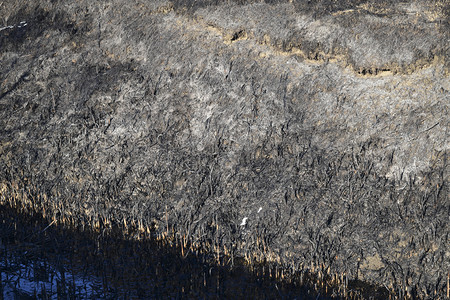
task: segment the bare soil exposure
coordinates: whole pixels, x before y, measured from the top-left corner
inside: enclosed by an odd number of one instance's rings
[[[32,1],[0,1],[0,204],[29,216],[38,214],[53,226],[118,236],[124,241],[155,240],[175,248],[181,256],[198,252],[219,264],[241,261],[249,270],[257,266],[275,266],[278,280],[305,274],[317,282],[315,291],[330,287],[336,297],[445,299],[450,294],[450,208],[448,180],[450,77],[450,4],[447,0],[369,1],[365,0],[217,1],[114,0],[96,1],[42,0]]]

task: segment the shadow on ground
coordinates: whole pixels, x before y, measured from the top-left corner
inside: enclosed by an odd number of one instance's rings
[[[105,298],[109,299],[146,298],[229,298],[244,298],[267,299],[283,298],[296,299],[336,299],[342,297],[345,290],[306,272],[284,277],[281,270],[268,264],[262,264],[255,266],[250,270],[242,259],[225,257],[219,258],[220,264],[209,256],[187,250],[182,255],[179,246],[171,246],[167,243],[150,239],[143,241],[129,241],[113,232],[106,233],[68,229],[45,220],[39,215],[21,215],[9,206],[0,206],[0,214],[2,221],[0,225],[0,294],[6,299],[11,297],[49,299]],[[378,290],[374,287],[361,282],[352,281],[348,284],[346,294],[352,298],[371,295],[381,299],[388,296],[386,289]]]

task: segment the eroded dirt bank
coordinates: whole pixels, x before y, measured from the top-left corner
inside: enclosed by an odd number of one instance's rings
[[[104,228],[117,223],[181,240],[218,252],[244,257],[250,261],[275,261],[289,269],[306,269],[366,280],[387,288],[398,295],[407,294],[423,297],[446,296],[450,264],[448,179],[449,75],[449,5],[447,1],[410,1],[401,3],[384,1],[268,1],[264,3],[253,1],[40,1],[27,4],[4,0],[0,6],[0,132],[0,173],[2,202],[16,202],[25,209],[42,211],[51,219]]]

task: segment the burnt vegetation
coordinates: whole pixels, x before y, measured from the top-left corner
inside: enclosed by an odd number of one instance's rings
[[[222,5],[207,1],[170,1],[125,3],[111,0],[101,5],[81,1],[67,6],[43,1],[35,6],[10,7],[9,27],[0,31],[0,202],[26,214],[40,213],[44,218],[72,228],[121,233],[126,240],[152,239],[176,248],[177,253],[203,254],[211,262],[233,266],[235,260],[260,269],[270,265],[277,279],[301,280],[305,275],[321,294],[369,298],[370,293],[379,293],[377,297],[428,298],[447,295],[449,227],[448,174],[446,131],[448,124],[445,82],[448,78],[448,48],[442,42],[447,24],[439,18],[448,7],[442,3],[432,22],[422,16],[411,34],[411,43],[394,39],[396,33],[408,33],[403,25],[413,21],[408,14],[394,15],[401,8],[384,1],[379,8],[356,9],[369,1],[343,2],[330,1],[256,4],[239,2]],[[250,14],[242,16],[265,26],[240,23],[240,15],[236,15],[236,28],[222,28],[222,20],[207,9],[215,4],[219,15],[232,8]],[[264,22],[267,13],[276,15],[279,9],[288,21],[296,18],[306,24],[300,28],[292,22],[276,31]],[[357,20],[363,37],[358,39],[349,32],[350,20]],[[312,38],[310,33],[341,32],[341,38],[330,42],[331,36]],[[398,58],[396,45],[416,54]],[[373,31],[363,31],[362,19],[370,20]],[[394,25],[379,26],[383,18],[393,17]],[[223,36],[231,32],[231,44]],[[336,20],[330,28],[322,24]],[[28,26],[18,28],[23,19]],[[374,51],[369,45],[378,41]],[[378,77],[383,72],[392,77]]]

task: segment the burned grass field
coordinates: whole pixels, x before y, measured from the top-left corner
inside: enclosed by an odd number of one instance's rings
[[[276,264],[259,263],[250,265],[242,258],[235,258],[222,254],[218,256],[212,255],[204,248],[185,244],[170,237],[162,239],[150,234],[139,239],[131,239],[124,232],[133,233],[135,230],[118,226],[107,230],[97,230],[77,228],[72,225],[59,224],[44,218],[38,213],[23,212],[4,204],[0,210],[2,221],[0,228],[0,295],[6,299],[56,299],[151,299],[174,299],[195,298],[200,299],[229,298],[276,299],[282,298],[297,299],[363,299],[370,297],[377,299],[387,298],[394,295],[385,288],[380,288],[358,280],[350,280],[342,273],[340,278],[326,274],[326,270],[322,268],[316,272],[306,269],[293,272]]]
[[[41,214],[46,234],[66,227],[97,234],[113,232],[115,237],[137,245],[146,239],[173,246],[177,259],[194,253],[200,261],[227,267],[241,261],[252,278],[252,267],[281,281],[287,278],[311,278],[312,289],[342,296],[368,285],[378,298],[445,298],[449,292],[448,271],[450,267],[448,178],[449,74],[449,4],[445,1],[355,1],[310,3],[306,1],[226,2],[141,1],[65,2],[40,0],[32,4],[1,2],[0,9],[4,24],[0,28],[0,205],[18,210],[22,216]],[[372,297],[361,290],[355,297]],[[99,240],[90,234],[85,240]]]

